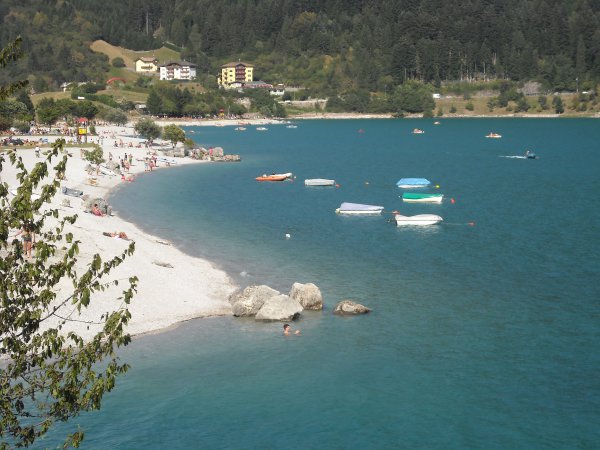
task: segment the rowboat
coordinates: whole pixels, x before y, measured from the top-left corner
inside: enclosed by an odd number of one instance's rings
[[[396,221],[397,226],[401,226],[414,225],[416,226],[431,225],[439,223],[443,221],[442,217],[432,214],[423,214],[411,216],[405,216],[397,213],[394,217]]]
[[[384,208],[383,206],[379,206],[353,203],[344,202],[334,211],[339,214],[360,215],[374,215],[381,214]]]
[[[414,202],[437,203],[441,203],[443,199],[443,194],[413,193],[415,192],[404,192],[401,198],[405,202]]]
[[[498,134],[499,133],[490,132],[489,134],[484,137],[488,138],[492,138],[497,139],[502,138],[502,135]]]
[[[427,187],[432,183],[428,180],[423,178],[402,178],[395,184],[400,188],[414,188]]]
[[[322,179],[319,178],[315,179],[305,179],[304,183],[305,183],[306,186],[332,186],[335,184],[335,180],[327,179]]]
[[[283,173],[281,174],[270,174],[272,175],[263,174],[262,176],[256,177],[256,181],[283,181],[287,179],[292,177],[293,173]]]

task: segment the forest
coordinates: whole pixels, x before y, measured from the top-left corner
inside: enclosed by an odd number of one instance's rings
[[[466,0],[460,3],[437,0],[232,0],[225,2],[201,0],[102,0],[3,0],[0,6],[0,47],[5,45],[19,35],[23,36],[26,57],[1,76],[8,77],[26,73],[37,91],[55,88],[65,81],[101,81],[111,63],[105,55],[92,52],[88,45],[97,38],[133,50],[154,49],[166,44],[181,52],[182,57],[197,64],[199,73],[215,75],[223,62],[240,59],[255,64],[255,78],[309,88],[324,95],[359,90],[387,93],[408,80],[417,80],[437,86],[459,80],[480,82],[486,80],[539,81],[547,92],[593,89],[600,79],[600,0]]]

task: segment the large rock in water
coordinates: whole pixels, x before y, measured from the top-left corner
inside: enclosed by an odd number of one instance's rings
[[[244,290],[235,292],[229,297],[229,301],[232,306],[233,315],[237,317],[248,316],[254,316],[261,308],[267,299],[281,294],[281,293],[265,285],[254,286],[247,286]]]
[[[302,305],[297,301],[286,295],[281,294],[267,299],[256,315],[255,320],[276,321],[291,321],[297,318],[303,310]]]
[[[289,293],[289,297],[299,302],[304,309],[311,310],[323,310],[323,301],[321,291],[315,284],[311,283],[302,284],[300,283],[294,283]]]
[[[348,300],[343,300],[336,305],[333,311],[334,314],[343,315],[352,315],[365,314],[370,312],[372,310],[358,303]]]

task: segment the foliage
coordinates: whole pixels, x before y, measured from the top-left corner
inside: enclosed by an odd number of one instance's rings
[[[99,165],[106,161],[103,156],[103,151],[101,147],[95,144],[93,150],[84,150],[83,154],[83,158],[88,161],[92,164]]]
[[[470,111],[474,111],[474,104],[470,101],[466,103],[465,108],[466,110]]]
[[[124,125],[127,123],[128,119],[127,115],[123,111],[116,109],[111,108],[104,112],[102,116],[105,121],[119,125]]]
[[[161,136],[161,130],[159,126],[151,119],[147,118],[141,118],[136,124],[134,128],[136,132],[147,140],[152,141],[157,138]]]
[[[7,154],[16,171],[19,184],[16,195],[10,200],[7,183],[0,183],[0,356],[3,360],[0,370],[0,435],[2,448],[30,446],[50,430],[56,421],[65,422],[85,411],[99,409],[104,394],[114,388],[116,377],[129,369],[115,354],[116,348],[130,343],[130,337],[124,330],[131,316],[127,307],[136,289],[137,277],[130,277],[122,293],[121,306],[96,317],[80,317],[78,313],[87,309],[95,293],[117,285],[118,280],[106,281],[114,269],[133,253],[135,246],[132,242],[122,254],[105,261],[96,253],[84,268],[77,262],[81,243],[67,229],[76,222],[77,216],[63,216],[48,204],[59,189],[67,164],[67,156],[63,148],[66,141],[58,139],[44,160],[39,162],[29,171],[14,151]],[[10,237],[11,229],[36,235],[34,253],[28,257],[16,237]],[[93,337],[87,341],[71,327],[71,323],[82,321],[92,328]],[[66,438],[65,445],[79,446],[85,434],[79,429]],[[6,154],[0,154],[0,171],[6,163]],[[0,66],[6,63],[6,53],[0,52]],[[38,199],[32,198],[33,189],[40,192]],[[7,93],[6,89],[0,99],[5,100]]]
[[[564,112],[564,108],[562,100],[560,96],[554,96],[553,99],[552,104],[557,114],[561,114]]]
[[[391,107],[394,112],[398,112],[419,113],[427,110],[431,110],[435,107],[435,103],[432,97],[432,88],[422,83],[414,81],[407,81],[407,82],[397,87],[391,97],[390,101]]]
[[[185,142],[185,131],[180,127],[176,125],[168,125],[164,127],[162,135],[164,139],[171,141],[174,148],[178,142]]]
[[[112,59],[111,63],[113,67],[122,68],[122,67],[126,67],[126,65],[122,57],[116,57]]]

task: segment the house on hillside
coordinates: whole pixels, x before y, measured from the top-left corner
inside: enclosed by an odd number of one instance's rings
[[[249,83],[253,81],[253,65],[242,62],[232,62],[221,66],[221,71],[217,78],[218,83],[220,87],[231,88],[234,84],[236,85]]]
[[[196,65],[185,61],[181,61],[177,62],[172,61],[166,63],[159,66],[160,76],[160,80],[192,80],[196,78]]]
[[[158,59],[151,57],[139,57],[135,62],[135,71],[143,73],[154,73],[158,71]]]

